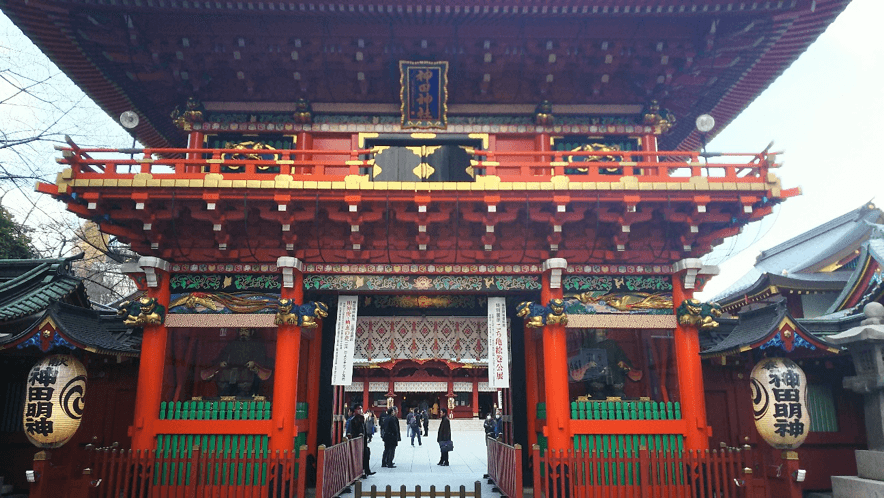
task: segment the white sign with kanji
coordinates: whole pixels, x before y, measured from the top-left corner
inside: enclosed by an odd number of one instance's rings
[[[347,386],[352,383],[353,365],[355,349],[357,310],[358,305],[357,296],[339,296],[338,304],[332,373],[332,385]]]
[[[496,388],[509,388],[509,369],[506,303],[504,297],[488,297],[488,359],[489,387]]]

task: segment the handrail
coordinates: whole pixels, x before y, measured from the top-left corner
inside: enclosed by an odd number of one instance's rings
[[[63,154],[57,161],[71,166],[72,178],[128,179],[149,172],[154,178],[199,179],[211,174],[223,174],[227,178],[273,180],[276,175],[290,175],[295,179],[318,181],[341,181],[349,175],[364,175],[366,170],[374,166],[376,149],[329,150],[319,149],[210,149],[206,148],[128,149],[79,148],[72,147],[57,147]],[[476,176],[496,176],[505,181],[551,181],[555,178],[566,177],[573,181],[615,182],[624,177],[633,177],[639,182],[671,182],[686,183],[695,178],[706,178],[709,182],[764,183],[768,181],[768,171],[779,166],[776,161],[778,153],[765,150],[758,153],[705,153],[694,151],[514,151],[474,150],[472,166]],[[116,155],[129,154],[129,158],[106,158],[107,154]],[[711,157],[724,159],[724,162],[708,162]]]
[[[363,452],[363,436],[353,439],[347,439],[336,445],[329,447],[320,444],[318,449],[316,490],[317,498],[332,498],[338,495],[346,488],[361,477],[363,472],[362,460]]]
[[[750,450],[729,448],[720,450],[689,450],[653,451],[646,447],[628,448],[613,446],[591,451],[574,450],[541,452],[539,446],[533,445],[534,496],[550,498],[594,495],[639,497],[654,496],[674,496],[696,498],[703,496],[719,496],[733,498],[751,498],[753,492],[747,481],[751,476],[753,462]]]
[[[521,445],[517,444],[510,446],[498,440],[486,436],[488,478],[494,481],[501,494],[510,498],[522,498],[523,492]]]
[[[237,456],[222,450],[215,451],[195,446],[191,448],[171,453],[155,450],[97,450],[91,460],[90,486],[97,489],[90,495],[105,498],[121,496],[231,496],[235,493],[282,498],[304,497],[306,489],[307,457],[307,446],[302,445],[297,456],[295,451],[254,450],[245,455]]]

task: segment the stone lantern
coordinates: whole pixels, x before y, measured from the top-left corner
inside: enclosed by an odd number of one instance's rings
[[[845,346],[851,354],[857,376],[845,378],[843,384],[845,388],[864,395],[864,409],[867,440],[869,450],[856,450],[858,476],[832,476],[834,497],[884,496],[884,304],[873,302],[866,305],[863,310],[866,317],[859,326],[827,338],[830,342]]]

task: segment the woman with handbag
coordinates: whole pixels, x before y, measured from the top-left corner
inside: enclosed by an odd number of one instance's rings
[[[436,465],[445,466],[449,466],[448,453],[453,450],[453,443],[451,437],[451,429],[450,422],[447,416],[448,410],[445,408],[440,408],[442,417],[437,436],[437,442],[439,442],[441,454],[440,462]]]

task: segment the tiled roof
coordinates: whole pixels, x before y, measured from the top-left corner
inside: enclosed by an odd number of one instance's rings
[[[762,252],[756,260],[756,267],[763,271],[779,273],[786,269],[790,274],[810,270],[812,271],[812,266],[841,252],[849,253],[869,237],[872,227],[865,221],[876,222],[884,219],[884,213],[872,204],[866,203],[857,209],[823,224],[787,241]]]
[[[18,346],[37,332],[36,328],[48,317],[57,325],[57,331],[67,342],[94,352],[130,356],[137,356],[140,350],[141,338],[141,329],[126,327],[114,311],[92,309],[80,278],[71,273],[71,263],[77,256],[72,258],[37,260],[0,260],[0,324],[2,328],[0,335],[0,348]]]
[[[729,290],[713,299],[726,308],[735,301],[740,301],[746,296],[753,296],[770,287],[776,287],[780,290],[785,289],[790,289],[813,292],[825,292],[834,293],[843,289],[853,273],[843,271],[839,272],[783,275],[768,273],[764,273],[757,276],[756,280],[749,285],[744,285],[734,291]]]
[[[54,301],[67,301],[89,306],[81,280],[71,273],[71,261],[78,257],[73,258],[37,260],[0,260],[0,321],[7,321],[37,313],[45,309]]]
[[[142,329],[129,327],[122,323],[122,319],[114,313],[102,312],[61,303],[54,303],[47,312],[55,319],[61,332],[73,340],[86,345],[98,352],[113,354],[123,354],[137,356],[140,350],[142,335]]]
[[[881,297],[884,292],[884,280],[878,275],[872,279],[864,289],[856,289],[860,281],[864,277],[863,270],[869,262],[876,262],[879,268],[884,267],[884,234],[880,236],[874,236],[864,245],[858,258],[857,270],[852,273],[851,277],[846,283],[841,293],[826,312],[831,315],[839,311],[849,314],[859,313],[864,305]],[[863,293],[863,297],[854,305],[843,310],[851,296],[854,296],[857,290]]]
[[[859,248],[872,232],[872,228],[867,222],[877,223],[884,220],[884,212],[870,203],[865,203],[859,208],[820,225],[798,236],[764,251],[759,255],[753,268],[727,289],[713,299],[721,303],[729,302],[736,296],[742,296],[766,282],[765,275],[780,276],[786,270],[786,278],[793,279],[796,285],[800,279],[809,284],[808,290],[823,284],[813,282],[830,278],[834,281],[839,280],[846,284],[848,277],[844,275],[837,275],[833,272],[831,277],[825,277],[817,271],[831,262],[838,261]]]
[[[774,305],[740,314],[738,323],[726,337],[711,347],[702,351],[701,356],[710,357],[737,353],[763,340],[776,330],[788,313],[785,307],[781,305]],[[798,328],[797,333],[806,339],[810,339],[817,344],[837,350],[841,348],[827,342],[811,333],[803,326],[802,321],[792,319]]]
[[[4,347],[26,347],[21,344],[39,332],[36,327],[47,318],[51,319],[66,342],[96,353],[130,356],[138,356],[140,351],[142,332],[140,328],[132,328],[124,325],[121,318],[114,313],[102,312],[56,301],[41,313],[2,324],[8,334],[0,337],[0,350]]]

